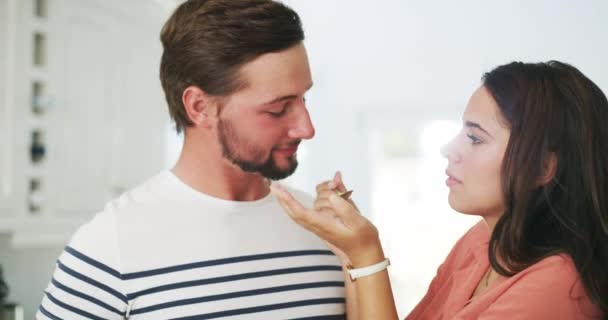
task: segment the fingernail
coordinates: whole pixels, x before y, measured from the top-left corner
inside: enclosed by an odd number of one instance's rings
[[[274,194],[276,196],[281,196],[282,194],[282,189],[281,191],[280,186],[273,184],[270,185],[271,193]]]
[[[339,196],[336,194],[331,194],[329,197],[329,201],[333,204],[338,204],[339,202]]]

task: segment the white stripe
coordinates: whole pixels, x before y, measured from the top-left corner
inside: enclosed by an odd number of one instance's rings
[[[311,272],[294,274],[278,275],[274,276],[234,281],[176,289],[159,292],[143,296],[139,299],[140,303],[137,304],[137,308],[145,307],[171,301],[179,300],[197,297],[238,292],[249,290],[289,285],[333,281],[340,282],[344,281],[343,274],[341,271],[331,272],[323,271]]]
[[[288,268],[316,266],[322,265],[339,266],[339,262],[335,256],[313,255],[315,256],[302,256],[251,261],[220,265],[186,270],[142,278],[126,280],[130,289],[129,293],[133,293],[145,289],[173,283],[204,279],[214,278],[247,273],[265,271]]]
[[[95,298],[113,307],[118,310],[125,310],[125,303],[113,295],[104,290],[80,280],[66,273],[59,269],[57,269],[54,276],[55,280],[64,285],[74,290]],[[50,291],[55,297],[55,293],[63,290],[56,288],[51,282],[49,286]],[[87,275],[86,271],[80,270],[78,271],[82,274]]]
[[[68,267],[86,276],[102,283],[108,286],[113,288],[118,291],[122,291],[121,290],[122,283],[120,279],[112,275],[107,272],[96,267],[78,258],[67,252],[63,252],[59,259],[59,261]]]
[[[65,320],[72,319],[82,319],[82,316],[79,315],[63,308],[55,304],[51,301],[45,296],[42,301],[42,305],[47,311],[60,318]]]
[[[104,318],[112,318],[119,317],[120,315],[106,309],[93,303],[75,296],[57,288],[54,288],[49,291],[53,296],[56,299],[70,306],[92,314]],[[49,300],[49,303],[53,303],[53,302]]]
[[[201,309],[210,310],[209,312],[219,311],[226,306],[233,310],[237,306],[252,306],[272,304],[282,302],[294,301],[310,297],[310,299],[343,297],[344,291],[343,287],[331,287],[311,288],[262,294],[210,301],[199,303],[197,305],[201,306]],[[178,301],[195,298],[206,297],[217,294],[216,292],[204,290],[200,288],[188,288],[188,289],[168,291],[150,298],[135,299],[133,309],[136,310],[169,302]],[[241,287],[233,292],[238,292],[257,288]]]
[[[278,293],[261,296],[244,297],[242,298],[194,304],[163,309],[133,316],[142,317],[139,319],[163,319],[196,315],[240,309],[300,301],[305,300],[311,300],[340,297],[344,295],[344,290],[335,288],[316,288],[284,293]],[[326,305],[315,305],[310,308],[316,310],[317,313],[322,311],[325,314],[338,314],[344,311],[343,304],[330,304]],[[309,313],[302,312],[303,308],[286,308],[290,318],[306,317]],[[249,313],[238,316],[244,319],[250,319],[253,313]],[[272,314],[278,311],[269,311],[265,314]],[[137,302],[134,308],[138,309]]]
[[[231,320],[280,320],[310,317],[317,316],[340,315],[344,314],[344,304],[328,304],[321,306],[315,305],[284,309],[275,310],[264,312],[247,314],[229,318]]]
[[[52,319],[43,314],[40,310],[38,310],[35,316],[35,319],[38,320],[55,320],[53,319]]]

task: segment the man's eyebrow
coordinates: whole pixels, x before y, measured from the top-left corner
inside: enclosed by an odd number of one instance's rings
[[[261,105],[269,105],[283,101],[284,101],[296,98],[299,96],[297,95],[285,95],[287,96],[282,96],[274,99],[270,101],[264,103]],[[306,91],[308,91],[313,85],[314,84],[310,84],[307,88]]]
[[[493,136],[479,124],[475,122],[471,121],[465,121],[465,126],[471,128],[476,128],[480,130],[485,133],[491,137]]]

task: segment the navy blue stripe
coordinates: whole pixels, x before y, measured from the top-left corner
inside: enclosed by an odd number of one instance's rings
[[[315,283],[307,283],[291,285],[273,287],[258,289],[222,294],[180,300],[154,305],[138,309],[132,310],[130,314],[133,315],[140,314],[173,307],[221,300],[239,298],[243,297],[267,294],[290,291],[314,288],[331,287],[343,287],[345,282],[317,282]]]
[[[51,293],[47,292],[45,292],[46,295],[50,301],[51,301],[58,306],[77,314],[90,319],[99,320],[104,320],[104,318],[99,317],[85,311],[69,305],[61,301],[54,297]]]
[[[251,261],[289,257],[312,255],[334,255],[330,250],[303,250],[301,251],[297,251],[281,252],[251,255],[227,258],[191,263],[156,269],[145,271],[123,274],[122,275],[122,279],[127,280],[175,272],[191,269],[235,263]]]
[[[122,312],[115,308],[107,304],[100,300],[83,293],[75,290],[61,283],[54,278],[52,278],[51,283],[56,287],[66,292],[90,302],[116,314],[123,316],[127,313],[126,312]]]
[[[62,319],[56,316],[47,310],[41,305],[39,308],[39,311],[46,316],[54,320],[62,320]]]
[[[345,314],[341,314],[339,315],[333,315],[315,316],[309,317],[299,318],[289,319],[292,320],[344,320],[346,319],[346,315]]]
[[[70,275],[102,290],[105,291],[121,300],[126,304],[128,301],[127,297],[112,288],[108,286],[81,274],[74,270],[66,266],[58,260],[57,262],[58,268]]]
[[[345,303],[345,298],[328,298],[326,299],[320,299],[306,300],[284,303],[269,305],[246,308],[223,311],[191,316],[186,317],[174,318],[171,320],[180,320],[211,319],[230,316],[248,314],[268,311],[291,308],[314,305]]]
[[[263,277],[287,274],[296,273],[322,271],[337,271],[342,272],[342,266],[326,265],[322,265],[320,266],[298,267],[255,272],[240,274],[225,276],[213,278],[189,281],[181,282],[150,288],[133,293],[127,294],[128,299],[132,300],[139,297],[150,294],[170,290],[182,288],[211,284],[234,281],[246,279]]]
[[[96,260],[91,258],[69,246],[66,246],[64,251],[85,262],[92,266],[93,266],[119,279],[123,279],[120,273],[112,268]]]

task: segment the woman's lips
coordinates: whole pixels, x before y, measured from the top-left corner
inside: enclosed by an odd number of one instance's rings
[[[462,184],[462,181],[461,181],[453,176],[453,175],[446,171],[446,175],[449,177],[446,180],[446,185],[449,187],[456,186],[454,185]]]

